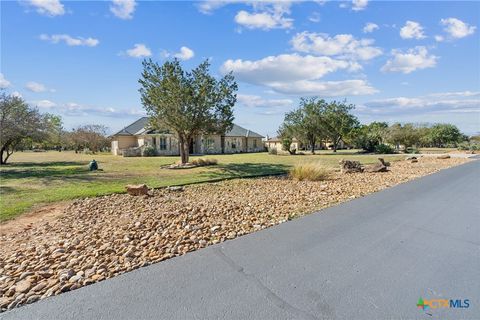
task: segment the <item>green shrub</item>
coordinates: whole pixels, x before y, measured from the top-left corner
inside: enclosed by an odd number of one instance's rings
[[[277,155],[277,149],[275,148],[270,148],[268,151],[268,153],[273,155]]]
[[[156,149],[152,146],[146,146],[143,150],[142,156],[143,155],[145,157],[150,157],[158,155]]]
[[[322,167],[316,164],[303,164],[301,165],[297,165],[292,168],[289,173],[289,176],[293,179],[300,181],[321,181],[326,179],[329,175],[329,171]]]
[[[394,153],[394,149],[390,146],[385,144],[380,144],[375,147],[375,153],[380,154],[390,154]]]
[[[419,154],[419,153],[418,149],[411,147],[409,147],[405,149],[405,152],[409,154]]]

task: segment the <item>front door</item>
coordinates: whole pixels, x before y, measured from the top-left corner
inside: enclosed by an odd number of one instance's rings
[[[194,145],[195,143],[193,139],[190,140],[189,149],[189,153],[192,154],[194,153]]]

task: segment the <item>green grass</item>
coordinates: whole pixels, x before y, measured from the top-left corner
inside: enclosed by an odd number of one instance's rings
[[[210,155],[205,157],[218,160],[217,165],[189,169],[169,170],[160,167],[179,161],[179,157],[153,157],[125,158],[108,154],[89,155],[53,151],[44,153],[24,152],[13,153],[10,159],[10,164],[0,167],[0,221],[7,220],[27,211],[35,206],[60,201],[123,192],[126,184],[134,184],[145,183],[150,187],[159,187],[197,183],[234,178],[287,173],[295,164],[312,163],[328,168],[338,168],[338,161],[343,158],[359,160],[363,163],[371,163],[376,161],[377,155],[358,155],[351,151],[334,153],[323,151],[315,155],[271,155],[267,153],[224,155]],[[87,168],[89,163],[93,158],[97,160],[102,171],[90,172]],[[396,157],[385,157],[390,161]],[[192,157],[193,160],[202,157]]]

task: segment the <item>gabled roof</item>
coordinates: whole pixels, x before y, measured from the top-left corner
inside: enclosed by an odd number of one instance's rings
[[[142,117],[113,135],[113,136],[120,135],[124,135],[122,136],[129,135],[134,135],[143,133],[146,129],[144,129],[148,126],[149,118],[147,117]]]
[[[148,130],[149,117],[142,117],[136,121],[113,135],[114,136],[130,136],[143,134],[147,133],[156,133],[158,130]],[[250,137],[263,138],[263,136],[259,134],[239,126],[234,123],[231,131],[227,132],[225,136],[232,137]]]
[[[259,134],[244,128],[235,124],[233,124],[233,126],[231,130],[225,134],[225,136],[232,137],[250,137],[263,138],[263,136]]]

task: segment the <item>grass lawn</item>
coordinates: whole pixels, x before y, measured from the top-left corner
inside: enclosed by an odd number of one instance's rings
[[[218,165],[209,167],[177,170],[162,169],[161,166],[177,162],[180,157],[151,157],[125,158],[108,154],[87,155],[70,152],[61,152],[52,151],[39,153],[29,152],[22,152],[14,153],[9,160],[10,164],[1,167],[0,194],[0,221],[10,219],[38,205],[65,200],[102,195],[119,192],[124,192],[125,184],[136,184],[145,183],[151,187],[159,187],[211,181],[226,178],[243,177],[286,173],[294,164],[315,162],[327,168],[338,168],[338,161],[343,158],[354,160],[359,160],[363,163],[371,163],[376,161],[379,155],[359,155],[351,151],[334,153],[322,151],[315,155],[272,155],[265,153],[222,155],[210,155],[204,157],[218,159]],[[88,164],[94,157],[103,171],[88,172]],[[385,159],[392,160],[399,157],[389,156]]]

